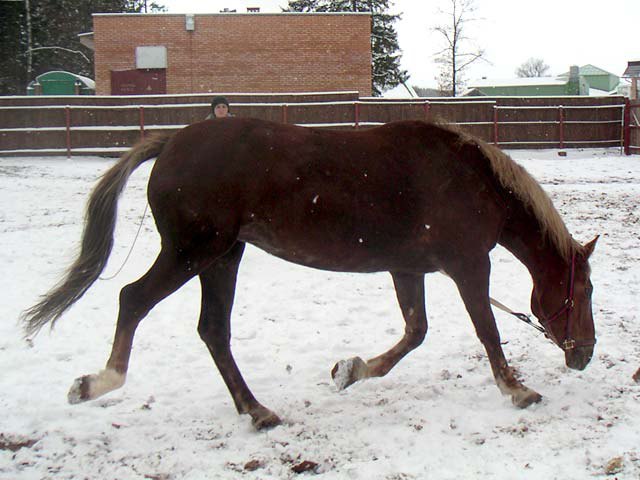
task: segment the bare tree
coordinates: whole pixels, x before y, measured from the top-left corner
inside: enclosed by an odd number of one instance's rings
[[[530,58],[516,69],[516,75],[521,78],[534,77],[542,77],[546,75],[550,67],[549,67],[541,58]]]
[[[466,44],[470,39],[465,36],[465,29],[468,23],[479,20],[473,16],[476,9],[474,0],[449,0],[449,9],[445,11],[439,10],[445,19],[443,25],[436,26],[433,30],[441,35],[444,41],[444,48],[435,54],[436,62],[440,64],[441,68],[438,80],[440,90],[445,91],[455,96],[464,83],[463,72],[473,63],[483,58],[485,51],[481,49],[469,50],[465,49]]]

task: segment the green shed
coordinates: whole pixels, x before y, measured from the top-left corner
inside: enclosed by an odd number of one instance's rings
[[[579,67],[579,75],[583,77],[587,82],[590,88],[606,92],[612,92],[617,88],[620,82],[620,78],[618,76],[604,70],[591,64],[589,64]],[[569,72],[565,72],[558,77],[563,78],[569,78]]]
[[[91,95],[95,94],[95,82],[90,78],[64,71],[51,71],[39,75],[34,81],[30,82],[27,88],[27,95]]]

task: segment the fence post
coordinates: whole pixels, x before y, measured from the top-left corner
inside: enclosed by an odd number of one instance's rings
[[[558,105],[559,115],[559,141],[560,143],[559,148],[564,148],[564,112],[563,107],[561,104],[559,107]]]
[[[287,124],[288,122],[288,105],[286,104],[282,104],[282,123]]]
[[[494,136],[493,142],[495,146],[498,146],[498,140],[499,142],[498,135],[499,135],[498,128],[498,108],[500,108],[496,105],[493,106],[494,112],[494,116],[493,120],[494,126],[494,132],[493,138]]]
[[[71,139],[70,130],[71,124],[70,107],[68,104],[65,108],[65,112],[66,134],[66,140],[67,158],[69,159],[71,156]]]
[[[359,129],[360,114],[360,105],[358,101],[354,101],[354,113],[355,121],[354,119],[355,129]]]
[[[425,121],[427,121],[427,123],[430,119],[430,102],[427,100],[425,100],[424,103],[424,107]]]
[[[144,111],[144,107],[140,104],[139,111],[139,115],[140,135],[141,139],[144,139],[145,133],[145,126]]]
[[[623,112],[623,148],[625,155],[630,155],[631,129],[631,108],[630,99],[625,97],[625,102]]]

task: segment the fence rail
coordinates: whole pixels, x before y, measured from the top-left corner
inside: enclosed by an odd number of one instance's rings
[[[560,149],[568,145],[605,144],[623,147],[624,131],[625,104],[616,104],[614,105],[594,105],[590,106],[578,105],[548,105],[526,106],[495,106],[494,125],[494,144],[514,146],[525,143],[539,145],[557,145]],[[525,141],[519,140],[499,141],[499,125],[557,125],[557,139],[547,140]],[[566,125],[607,125],[619,125],[619,138],[594,138],[579,140],[567,140],[566,135]],[[557,118],[549,120],[527,121],[499,121],[499,110],[514,110],[518,111],[535,110],[552,110],[557,112]],[[608,119],[567,120],[567,112],[573,110],[587,110],[591,112],[596,112],[603,109],[612,109],[619,110],[619,118]]]
[[[240,117],[251,117],[318,128],[359,129],[399,120],[438,120],[443,123],[453,125],[499,146],[539,148],[582,146],[624,146],[627,153],[640,151],[640,104],[627,104],[623,97],[539,97],[417,99],[408,100],[356,99],[335,93],[331,99],[311,96],[300,98],[241,97],[231,103],[233,112]],[[162,130],[174,131],[204,118],[210,111],[210,104],[201,96],[172,98],[161,104],[156,96],[149,103],[145,97],[135,97],[139,104],[123,106],[121,96],[110,105],[104,97],[95,97],[94,104],[42,104],[42,98],[37,98],[32,105],[23,99],[19,102],[2,102],[8,97],[0,98],[0,155],[29,155],[98,153],[112,155],[126,150],[139,138],[150,132]]]

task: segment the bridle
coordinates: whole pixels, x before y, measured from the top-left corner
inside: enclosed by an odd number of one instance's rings
[[[572,318],[571,314],[575,307],[574,294],[576,257],[576,253],[573,251],[571,264],[568,295],[564,302],[563,306],[555,313],[541,322],[545,330],[545,335],[550,338],[564,351],[571,350],[577,347],[592,346],[596,343],[595,337],[593,340],[575,340],[572,336]],[[561,317],[566,313],[565,339],[561,342],[555,340],[554,336],[550,334],[550,330],[549,325]]]
[[[535,324],[531,319],[529,315],[513,311],[499,302],[491,298],[491,304],[511,314],[539,331],[561,348],[564,351],[572,350],[577,347],[592,346],[596,344],[596,339],[590,340],[575,340],[572,336],[572,318],[571,314],[574,309],[575,303],[574,299],[575,287],[575,280],[576,254],[574,251],[572,255],[568,294],[561,308],[552,315],[540,321],[541,326]],[[553,322],[565,315],[566,313],[566,326],[564,339],[562,342],[558,341],[552,333],[549,327]]]

